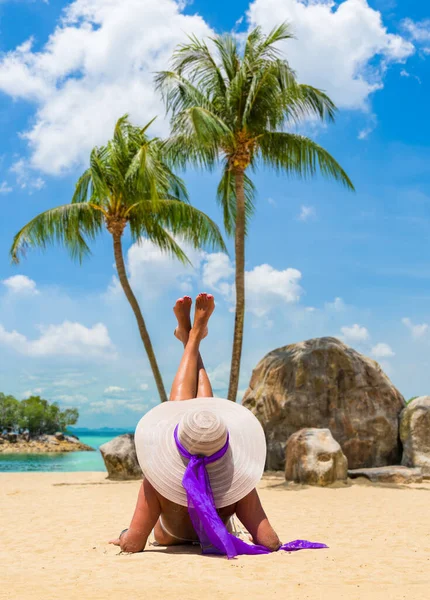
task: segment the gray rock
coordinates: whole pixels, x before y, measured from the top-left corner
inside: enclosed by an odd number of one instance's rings
[[[401,413],[400,424],[400,435],[403,446],[403,451],[402,464],[411,467],[422,467],[426,469],[426,473],[430,471],[430,396],[422,396],[411,401]]]
[[[75,437],[77,436],[65,435],[64,438],[67,441],[71,443],[79,443],[79,438]]]
[[[290,435],[303,428],[328,428],[341,446],[351,468],[382,466],[399,463],[401,459],[401,449],[398,432],[399,414],[405,406],[405,400],[376,362],[362,355],[335,338],[326,337],[314,339],[280,348],[266,355],[254,369],[249,387],[244,396],[243,402],[259,419],[265,431],[268,449],[266,468],[273,470],[283,469],[285,464],[285,445]]]
[[[5,439],[11,443],[16,443],[18,440],[18,435],[15,433],[8,433],[4,436],[5,438]]]
[[[408,468],[404,466],[393,465],[395,466],[390,466],[375,468],[367,468],[348,470],[348,476],[351,478],[364,477],[375,483],[389,483],[402,484],[421,483],[423,479],[422,471],[418,468]]]
[[[339,480],[346,480],[348,465],[347,460],[339,444],[328,429],[306,428],[291,435],[287,442],[286,449],[286,457],[285,478],[296,483],[324,486]]]
[[[422,474],[423,476],[423,480],[430,480],[430,467],[421,467]]]
[[[61,432],[56,432],[55,434],[55,438],[59,441],[64,441],[65,439],[65,437],[63,433]]]
[[[99,447],[107,470],[109,479],[119,480],[142,479],[143,475],[138,462],[134,442],[134,434],[125,434],[119,436]]]

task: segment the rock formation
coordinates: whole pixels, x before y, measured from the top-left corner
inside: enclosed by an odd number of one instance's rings
[[[22,454],[55,453],[63,453],[79,451],[95,451],[92,447],[81,443],[78,438],[70,436],[63,436],[63,440],[59,440],[55,435],[50,435],[46,434],[38,436],[32,437],[27,433],[21,434],[6,434],[0,437],[0,453],[5,454]]]
[[[328,429],[306,428],[291,435],[286,444],[286,457],[285,476],[286,480],[293,481],[297,483],[325,486],[339,480],[346,480],[348,465],[347,460],[340,446]]]
[[[266,355],[253,371],[249,389],[245,393],[243,404],[256,415],[265,430],[268,447],[267,469],[283,469],[285,464],[285,446],[290,435],[303,428],[328,428],[341,446],[350,468],[373,467],[399,463],[401,458],[401,448],[399,440],[399,414],[405,406],[405,400],[376,362],[362,355],[335,338],[326,337],[314,339],[280,348]]]
[[[403,453],[402,464],[411,467],[420,467],[424,470],[426,474],[430,474],[430,396],[422,396],[411,401],[401,413],[400,424],[400,435],[403,446]]]
[[[423,475],[421,469],[417,468],[408,468],[404,466],[394,465],[393,466],[389,466],[373,468],[368,468],[349,470],[347,475],[352,479],[360,477],[363,477],[375,483],[387,483],[402,484],[421,483],[423,480]]]
[[[139,479],[144,478],[138,462],[134,442],[134,434],[124,434],[115,438],[99,447],[107,470],[109,479],[118,480]]]

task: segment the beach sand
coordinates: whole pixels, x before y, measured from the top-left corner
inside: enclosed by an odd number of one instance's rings
[[[51,600],[62,599],[97,600],[149,598],[192,600],[212,598],[219,600],[286,598],[293,600],[348,599],[421,600],[430,598],[430,482],[411,486],[378,486],[359,480],[350,484],[327,488],[287,486],[279,473],[266,476],[259,488],[263,503],[275,528],[284,542],[299,538],[328,543],[329,549],[244,557],[229,561],[223,558],[200,556],[197,550],[184,548],[166,549],[150,547],[142,554],[121,555],[118,548],[107,544],[107,540],[116,535],[129,524],[140,482],[107,482],[104,473],[0,473],[0,598],[10,600]]]

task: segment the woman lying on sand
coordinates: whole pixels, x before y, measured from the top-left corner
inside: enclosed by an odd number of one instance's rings
[[[146,414],[138,424],[135,437],[136,451],[145,478],[140,489],[134,514],[129,528],[109,543],[120,546],[123,552],[143,552],[152,529],[157,543],[164,546],[201,542],[203,553],[225,554],[230,558],[240,554],[263,554],[281,549],[291,550],[326,546],[298,540],[283,546],[265,514],[255,487],[263,472],[266,454],[264,433],[258,421],[250,411],[231,401],[213,398],[212,388],[199,351],[201,341],[208,335],[208,321],[215,308],[213,295],[199,294],[196,300],[194,322],[192,327],[190,316],[192,300],[186,296],[177,300],[174,310],[178,323],[174,334],[184,345],[184,352],[170,392],[170,401],[159,405]],[[255,545],[247,544],[231,533],[231,517],[237,516],[249,533]]]

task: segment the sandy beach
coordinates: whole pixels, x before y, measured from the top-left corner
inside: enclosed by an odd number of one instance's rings
[[[430,587],[430,482],[409,486],[375,486],[362,480],[329,488],[317,488],[286,485],[280,474],[267,475],[259,487],[263,503],[283,541],[303,538],[328,543],[329,549],[255,557],[243,557],[230,561],[216,557],[201,557],[197,550],[184,548],[166,549],[150,546],[143,554],[121,555],[116,547],[107,544],[107,540],[129,524],[140,482],[107,482],[104,473],[0,473],[0,524],[1,536],[0,557],[0,600],[37,599],[72,599],[95,600],[133,597],[194,600],[213,597],[222,600],[242,598],[343,599],[428,599]]]

